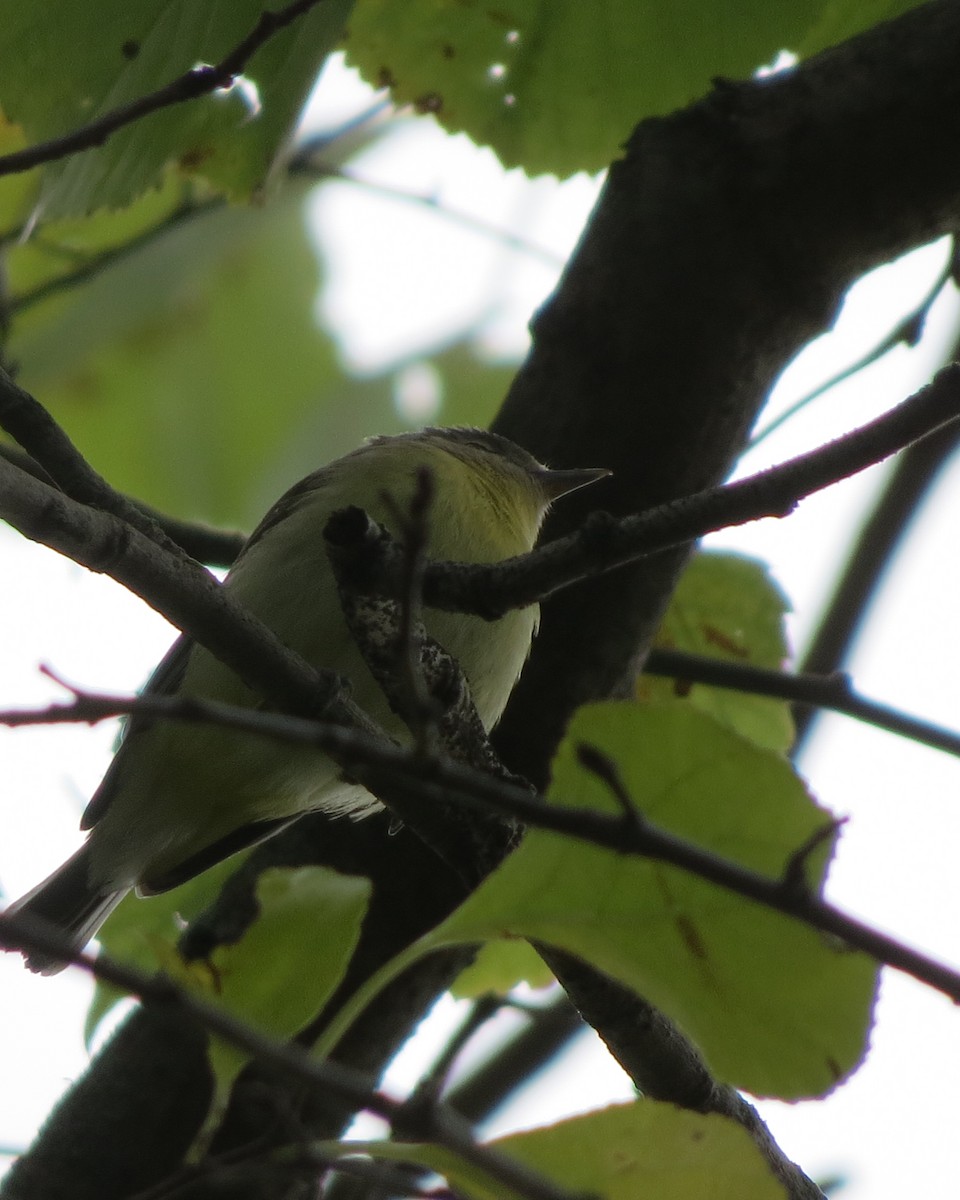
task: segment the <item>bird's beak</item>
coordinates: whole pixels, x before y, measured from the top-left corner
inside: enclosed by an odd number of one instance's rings
[[[604,468],[597,468],[557,470],[544,468],[535,473],[539,484],[548,500],[552,501],[568,493],[611,475],[611,470]]]

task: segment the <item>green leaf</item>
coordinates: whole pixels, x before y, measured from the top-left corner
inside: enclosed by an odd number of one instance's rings
[[[396,100],[434,113],[449,131],[463,131],[480,144],[491,146],[507,167],[520,166],[530,173],[596,171],[610,164],[633,127],[645,116],[672,111],[702,94],[716,75],[746,77],[783,50],[798,46],[829,6],[829,0],[788,0],[776,4],[755,0],[710,4],[703,0],[599,0],[592,4],[553,0],[503,0],[495,6],[462,0],[359,0],[348,29],[347,55],[375,86],[389,85]]]
[[[451,994],[457,998],[472,999],[490,994],[505,995],[522,982],[533,988],[545,988],[553,982],[553,974],[536,952],[526,941],[515,939],[504,939],[486,943],[480,950],[472,964],[459,975],[450,988]]]
[[[24,226],[35,203],[39,184],[39,174],[36,170],[0,177],[0,234],[9,249],[9,243]],[[7,120],[0,111],[0,157],[24,149],[25,139],[21,128]]]
[[[701,1048],[713,1070],[724,1079],[758,1094],[792,1099],[823,1094],[856,1068],[864,1056],[878,969],[871,958],[845,949],[802,924],[705,882],[680,869],[596,848],[566,836],[532,829],[519,849],[464,905],[421,943],[421,951],[450,943],[520,936],[566,949],[627,985],[670,1014]],[[597,746],[616,762],[648,820],[710,851],[772,877],[780,877],[792,853],[824,826],[830,816],[811,800],[782,756],[756,747],[690,706],[611,703],[587,707],[577,715],[554,765],[553,803],[613,811],[612,802],[596,778],[579,767],[574,748],[583,741]],[[810,856],[810,886],[819,887],[826,868],[826,852]]]
[[[783,618],[790,608],[789,601],[771,578],[765,565],[748,557],[726,552],[699,552],[691,560],[678,585],[657,635],[656,645],[741,664],[777,669],[782,667],[789,654]],[[638,685],[638,696],[643,699],[664,699],[679,695],[762,747],[785,752],[791,747],[795,732],[789,704],[781,700],[652,676],[643,676]]]
[[[341,875],[323,866],[294,869],[267,869],[258,879],[256,894],[261,912],[237,943],[219,946],[212,955],[203,991],[208,999],[219,1004],[245,1024],[285,1042],[319,1012],[342,979],[353,954],[370,897],[371,884],[368,879]],[[248,1056],[217,1037],[211,1038],[210,1057],[220,1096],[222,1100]]]
[[[606,1200],[635,1200],[637,1196],[653,1195],[662,1200],[760,1200],[782,1200],[784,1193],[747,1131],[726,1118],[683,1111],[671,1105],[644,1100],[565,1120],[553,1126],[497,1139],[495,1146],[530,1166],[563,1181],[565,1188],[600,1189]]]
[[[185,923],[190,923],[213,902],[226,880],[237,870],[238,860],[235,856],[177,888],[146,900],[130,894],[106,922],[98,938],[106,954],[152,975],[159,967],[264,1031],[285,1039],[318,1011],[342,977],[354,949],[369,898],[370,880],[340,875],[326,868],[268,869],[257,882],[259,914],[236,944],[218,947],[209,962],[184,964],[175,947]],[[124,995],[99,983],[87,1016],[85,1032],[88,1043],[106,1014]],[[242,1060],[239,1053],[218,1043],[211,1052],[215,1069],[227,1083]]]
[[[0,0],[0,102],[9,119],[20,122],[33,142],[65,134],[168,83],[197,64],[217,62],[256,26],[264,7],[258,0],[212,0],[200,6],[191,0],[143,0],[135,5],[113,0],[78,5],[56,0]],[[258,86],[260,108],[252,110],[238,89],[167,107],[116,132],[105,144],[46,167],[43,203],[44,217],[80,216],[101,206],[120,207],[156,184],[165,165],[175,162],[185,174],[200,173],[233,195],[246,195],[262,183],[279,148],[291,130],[323,62],[341,34],[353,0],[327,0],[272,38],[248,63],[244,75]]]
[[[4,263],[7,274],[10,312],[17,322],[57,291],[61,292],[61,306],[70,302],[62,298],[69,295],[73,280],[93,277],[109,256],[126,249],[132,254],[149,235],[162,236],[170,224],[176,223],[178,210],[185,214],[191,203],[192,192],[171,171],[162,185],[121,212],[102,212],[90,217],[66,219],[46,223],[40,232],[4,247]]]
[[[185,925],[194,919],[213,902],[225,882],[237,869],[240,859],[236,855],[195,877],[179,887],[155,896],[141,898],[131,893],[116,908],[97,935],[100,945],[109,956],[151,975],[161,963],[168,963],[176,953],[175,947]],[[102,1021],[125,994],[97,980],[95,992],[87,1013],[84,1032],[88,1046]]]
[[[665,1103],[645,1100],[592,1112],[548,1126],[493,1140],[489,1146],[561,1185],[565,1191],[611,1200],[634,1200],[646,1196],[664,1200],[783,1200],[785,1193],[745,1129],[724,1117],[687,1112]],[[478,1164],[468,1163],[439,1147],[388,1142],[351,1144],[351,1151],[368,1153],[371,1157],[396,1161],[415,1161],[442,1174],[453,1188],[474,1200],[508,1200],[518,1194],[491,1178]]]

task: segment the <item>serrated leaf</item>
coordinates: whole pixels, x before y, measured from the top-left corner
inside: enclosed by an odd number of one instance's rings
[[[631,1104],[614,1106],[552,1125],[498,1139],[492,1144],[524,1163],[562,1181],[565,1187],[592,1191],[598,1187],[606,1200],[631,1200],[644,1195],[656,1195],[657,1200],[752,1200],[782,1200],[784,1193],[747,1131],[726,1118],[683,1111],[669,1104],[643,1100]]]
[[[782,1200],[784,1193],[747,1131],[724,1117],[687,1112],[665,1103],[643,1100],[631,1104],[614,1106],[546,1127],[497,1139],[492,1145],[533,1168],[563,1182],[567,1189],[599,1190],[606,1200],[631,1200],[644,1195],[656,1195],[657,1200],[759,1200]]]
[[[463,906],[423,941],[422,947],[518,935],[567,950],[623,982],[671,1015],[697,1043],[718,1076],[755,1093],[791,1099],[823,1094],[856,1068],[864,1055],[876,988],[877,966],[868,956],[843,949],[802,923],[747,901],[676,868],[600,849],[565,836],[532,829],[519,849]],[[591,706],[578,713],[554,764],[553,802],[614,811],[601,784],[577,764],[575,746],[591,742],[615,761],[649,820],[716,853],[776,879],[793,853],[825,825],[830,816],[813,802],[783,757],[756,747],[689,706],[611,703]],[[819,886],[826,869],[825,852],[807,863],[811,887]]]
[[[44,0],[25,5],[15,0],[0,0],[0,103],[10,118],[20,122],[33,142],[61,135],[159,88],[200,63],[214,64],[253,30],[264,8],[257,0],[213,0],[201,6],[189,0],[145,0],[135,5],[108,0],[80,5]],[[211,95],[163,109],[116,132],[104,144],[46,167],[42,206],[46,217],[78,216],[99,208],[123,206],[156,183],[165,165],[175,161],[185,173],[200,173],[234,195],[249,194],[265,177],[280,145],[289,133],[327,54],[339,37],[353,0],[327,0],[272,38],[247,64],[246,76],[257,84],[260,108],[252,109],[240,90]]]
[[[789,655],[784,619],[791,605],[762,562],[741,555],[725,552],[702,551],[693,556],[675,591],[656,638],[656,645],[740,664],[780,669]],[[777,699],[646,675],[638,683],[638,699],[660,700],[679,695],[762,747],[787,752],[793,741],[795,731],[789,704]]]
[[[5,243],[13,240],[19,230],[23,228],[34,205],[39,185],[39,174],[36,170],[0,177],[0,235]],[[24,149],[26,139],[20,126],[7,120],[0,110],[0,157]]]
[[[600,0],[592,4],[538,0],[504,0],[495,6],[460,0],[359,0],[348,29],[347,54],[374,86],[389,85],[396,99],[433,113],[449,131],[463,131],[480,144],[491,146],[507,167],[522,166],[528,173],[598,171],[615,159],[632,128],[644,117],[672,111],[702,94],[716,75],[746,77],[785,49],[794,49],[821,20],[830,0],[796,0],[772,5],[759,0],[717,5],[700,0]]]

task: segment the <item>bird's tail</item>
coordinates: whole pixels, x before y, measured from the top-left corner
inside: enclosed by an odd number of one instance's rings
[[[84,845],[49,877],[7,908],[7,914],[23,913],[41,919],[57,929],[67,938],[72,949],[79,951],[94,937],[102,924],[126,893],[126,889],[105,893],[92,887],[89,878],[89,846]],[[56,956],[41,952],[23,950],[29,970],[46,975],[56,974],[68,964]]]

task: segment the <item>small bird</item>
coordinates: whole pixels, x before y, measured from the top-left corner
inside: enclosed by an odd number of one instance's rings
[[[347,629],[322,533],[333,512],[355,505],[397,535],[395,514],[406,510],[422,468],[428,468],[434,482],[427,551],[431,559],[481,563],[494,562],[532,550],[547,509],[556,498],[610,473],[604,469],[550,470],[509,439],[473,428],[429,428],[416,433],[376,438],[302,479],[275,504],[249,538],[223,583],[233,599],[246,607],[311,664],[335,670],[352,680],[352,698],[391,736],[409,745],[410,732],[391,710]],[[80,828],[91,831],[86,843],[66,863],[7,910],[32,914],[60,927],[75,948],[82,948],[131,888],[146,897],[175,887],[222,859],[258,841],[310,810],[361,817],[381,806],[362,786],[344,779],[335,763],[319,749],[291,745],[213,725],[130,719],[115,758],[83,814]],[[493,624],[473,615],[424,610],[424,629],[458,661],[485,729],[495,726],[525,662],[538,621],[538,605],[508,612]],[[256,709],[266,702],[208,650],[181,635],[146,684],[146,692],[199,697]],[[27,966],[52,975],[65,964],[32,953]]]

